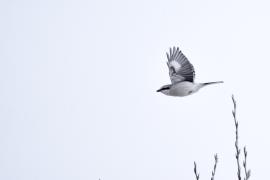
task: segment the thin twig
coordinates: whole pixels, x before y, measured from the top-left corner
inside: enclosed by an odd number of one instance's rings
[[[214,157],[215,161],[214,168],[213,167],[212,173],[211,180],[215,180],[214,179],[215,174],[218,161],[218,156],[216,153]]]
[[[245,172],[245,175],[244,180],[248,180],[251,174],[251,170],[247,170],[247,151],[245,146],[244,148],[244,159],[243,164]]]
[[[236,155],[235,155],[237,162],[237,170],[238,168],[237,172],[238,180],[241,180],[241,170],[239,157],[240,155],[240,151],[238,143],[238,122],[236,118],[236,102],[233,95],[232,94],[232,99],[234,106],[234,110],[233,108],[232,114],[234,118],[235,128],[236,128],[235,133],[236,137],[235,135],[236,139],[235,141]]]
[[[197,171],[197,166],[195,160],[194,163],[194,172],[196,179],[197,180],[199,180],[199,173]]]

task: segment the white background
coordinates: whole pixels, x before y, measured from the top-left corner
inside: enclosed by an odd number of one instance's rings
[[[202,1],[189,0],[147,1],[102,0],[78,1],[63,0],[35,1],[3,0],[0,4],[0,126],[0,180],[99,180],[185,180],[195,179],[193,172],[193,163],[195,159],[202,179],[209,179],[214,161],[213,154],[218,153],[220,159],[216,175],[216,180],[236,179],[236,168],[234,142],[234,126],[231,114],[232,107],[231,94],[235,94],[238,104],[238,117],[240,125],[240,145],[248,148],[248,165],[252,171],[251,179],[264,179],[268,177],[270,160],[269,121],[269,83],[270,1],[238,1],[230,0],[218,1],[214,0]],[[182,98],[169,97],[155,91],[163,85],[169,83],[165,52],[173,45],[179,46],[195,67],[197,82],[224,80],[224,84],[208,87],[191,96]]]

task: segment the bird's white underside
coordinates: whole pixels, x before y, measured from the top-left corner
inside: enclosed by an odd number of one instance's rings
[[[186,81],[182,81],[184,82],[180,82],[175,84],[168,90],[162,91],[162,93],[167,95],[174,96],[181,96],[179,97],[190,95],[196,92],[202,87],[201,84],[194,83]]]

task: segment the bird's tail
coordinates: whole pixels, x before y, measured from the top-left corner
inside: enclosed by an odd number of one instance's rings
[[[217,82],[212,82],[202,83],[203,86],[205,86],[213,84],[223,83],[223,81],[215,81]]]

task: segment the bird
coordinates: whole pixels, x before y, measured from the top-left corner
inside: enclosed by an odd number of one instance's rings
[[[157,91],[169,96],[182,97],[186,96],[191,95],[197,92],[202,88],[209,85],[223,83],[223,81],[219,81],[202,83],[196,83],[194,82],[195,76],[195,71],[193,66],[179,48],[180,47],[174,47],[169,49],[169,52],[166,53],[167,57],[167,64],[169,71],[169,76],[172,84],[168,84],[163,86],[157,90]]]

